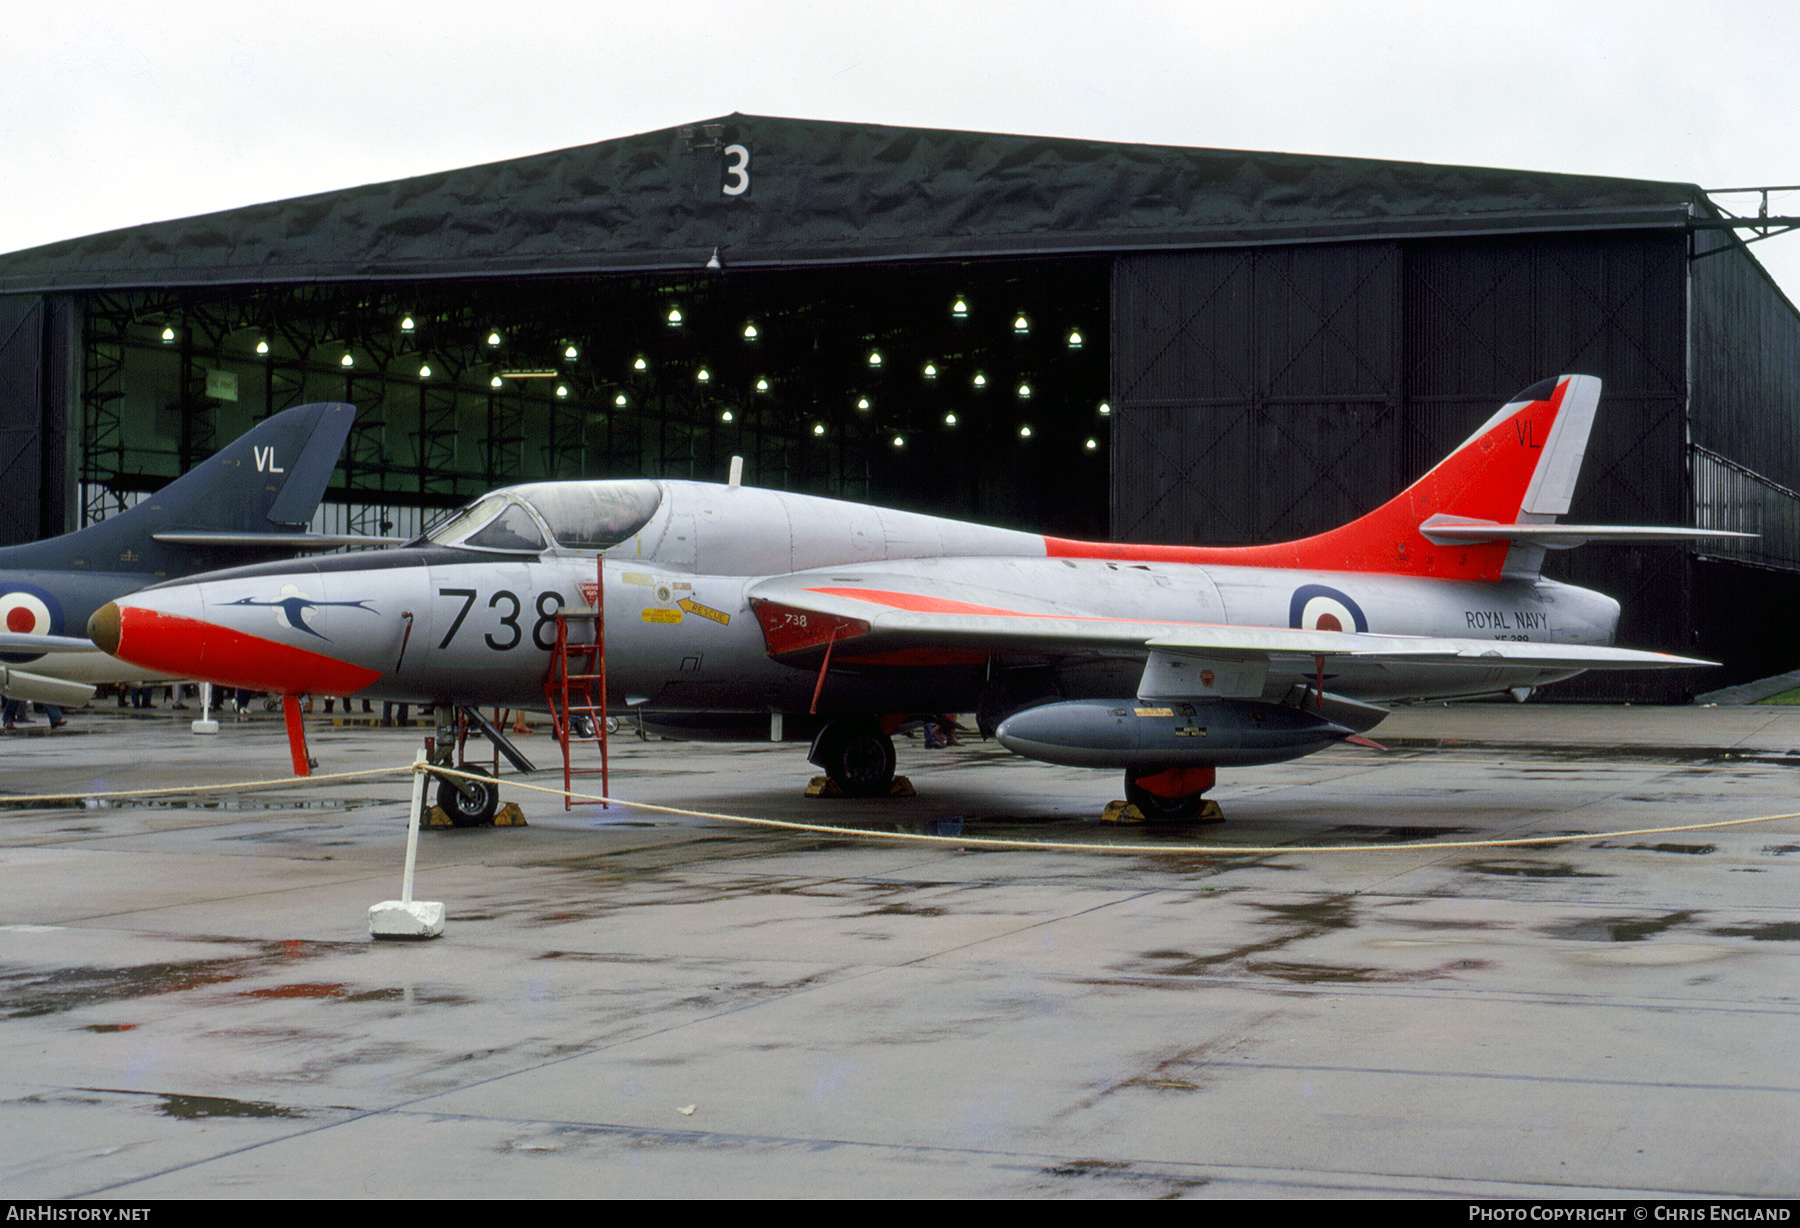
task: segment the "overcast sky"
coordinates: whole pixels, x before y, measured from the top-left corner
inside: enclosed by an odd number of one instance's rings
[[[1692,182],[1708,188],[1800,183],[1800,5],[1791,0],[1579,3],[1347,3],[1142,0],[936,3],[488,0],[155,1],[63,0],[10,9],[0,57],[0,252],[134,224],[540,152],[737,112],[766,115],[1519,168]],[[1800,299],[1800,233],[1753,247],[1793,298]],[[1771,213],[1800,213],[1800,191],[1772,198]],[[1754,197],[1724,198],[1736,212],[1755,212]]]

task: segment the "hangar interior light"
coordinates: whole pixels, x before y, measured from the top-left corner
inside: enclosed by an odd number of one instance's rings
[[[120,297],[116,325],[106,306],[88,306],[92,337],[130,337],[163,365],[153,370],[128,354],[120,383],[90,388],[91,404],[120,399],[131,456],[170,454],[145,469],[180,471],[171,443],[138,444],[133,423],[168,407],[163,388],[184,386],[177,363],[218,371],[258,355],[254,379],[240,371],[240,402],[203,407],[218,420],[192,432],[195,441],[306,400],[356,400],[360,411],[342,481],[385,507],[409,498],[425,506],[451,507],[496,486],[561,477],[662,476],[714,480],[723,472],[725,450],[746,455],[746,482],[1088,537],[1106,534],[1106,491],[1070,488],[1066,459],[1108,449],[1110,440],[1093,429],[1110,373],[1105,345],[1071,345],[1071,337],[1104,337],[1110,279],[1106,260],[1072,260],[619,276],[586,280],[261,289]],[[1030,427],[992,412],[990,382],[1031,407]],[[82,479],[99,489],[90,472],[111,458],[90,447]],[[1015,310],[977,315],[971,304],[991,299]]]

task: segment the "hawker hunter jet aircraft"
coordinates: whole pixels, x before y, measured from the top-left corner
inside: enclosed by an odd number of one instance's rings
[[[150,583],[237,563],[289,557],[301,549],[328,549],[352,540],[303,532],[321,499],[356,412],[349,404],[310,404],[273,415],[195,469],[134,506],[85,529],[35,543],[0,548],[0,663],[0,689],[8,698],[60,704],[86,703],[96,683],[186,675],[129,667],[98,652],[81,631],[96,608]]]
[[[811,756],[848,794],[886,794],[896,766],[891,732],[909,714],[977,711],[982,727],[1019,754],[1058,764],[1124,769],[1127,798],[1153,817],[1193,814],[1218,768],[1299,758],[1376,725],[1388,700],[1494,693],[1553,682],[1584,670],[1706,664],[1610,646],[1620,608],[1611,598],[1541,577],[1543,551],[1593,540],[1733,536],[1689,529],[1609,528],[1555,523],[1568,509],[1601,388],[1597,378],[1566,375],[1521,392],[1439,465],[1386,505],[1343,528],[1288,544],[1225,548],[1086,543],[742,486],[636,480],[529,484],[493,492],[414,544],[371,554],[246,567],[152,588],[100,610],[88,626],[98,645],[144,667],[263,690],[456,704],[540,708],[559,617],[602,601],[609,699],[683,735],[811,740]]]

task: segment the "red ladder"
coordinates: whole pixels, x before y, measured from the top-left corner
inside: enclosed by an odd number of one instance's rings
[[[556,638],[543,689],[562,751],[565,810],[572,809],[571,785],[574,776],[600,774],[602,781],[602,797],[609,794],[607,715],[604,633],[604,562],[596,556],[596,580],[590,594],[589,585],[581,584],[582,596],[590,598],[591,612],[559,610],[555,616]],[[601,755],[599,768],[573,766],[571,749],[576,741],[586,742],[588,736],[575,736],[575,720],[586,717]],[[569,640],[569,622],[593,620],[594,632],[591,641],[575,643]]]

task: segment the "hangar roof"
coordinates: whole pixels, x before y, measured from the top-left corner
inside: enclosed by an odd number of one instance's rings
[[[1693,208],[1711,212],[1699,187],[1676,183],[1357,159],[1132,144],[735,115],[715,120],[495,163],[111,231],[0,256],[0,293],[112,288],[695,270],[714,254],[731,267],[1070,253],[1502,232],[1682,226]]]

